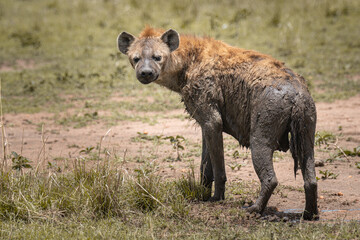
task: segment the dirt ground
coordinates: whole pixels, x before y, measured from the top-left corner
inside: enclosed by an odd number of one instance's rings
[[[186,146],[181,152],[185,156],[189,148],[193,149],[194,154],[189,158],[194,160],[195,167],[198,168],[200,160],[201,130],[194,122],[183,118],[166,118],[158,120],[156,124],[152,125],[140,122],[120,122],[117,126],[107,127],[99,121],[82,128],[75,129],[70,127],[62,126],[54,123],[54,115],[47,113],[40,113],[36,114],[9,114],[5,115],[6,130],[9,152],[13,151],[20,152],[34,163],[67,159],[72,160],[83,155],[81,150],[101,144],[102,148],[107,148],[112,155],[119,156],[120,161],[124,160],[121,167],[130,170],[141,164],[134,160],[136,156],[156,155],[151,161],[155,162],[159,165],[161,177],[168,178],[179,177],[188,171],[189,161],[165,161],[164,156],[176,157],[176,153],[170,144],[157,144],[135,141],[131,140],[138,136],[138,132],[145,133],[149,136],[159,135],[170,136],[182,135],[188,142]],[[329,144],[328,149],[316,147],[316,160],[324,160],[326,165],[316,168],[317,176],[321,178],[320,170],[332,172],[339,175],[335,179],[318,180],[319,204],[322,220],[342,219],[349,220],[353,219],[360,220],[360,171],[354,163],[360,162],[360,157],[349,157],[331,162],[326,161],[331,155],[338,152],[337,147],[344,149],[352,149],[360,145],[360,95],[345,100],[339,100],[332,103],[317,103],[318,122],[316,130],[331,132],[337,136],[337,142]],[[281,192],[273,195],[268,203],[268,207],[276,207],[279,211],[290,212],[300,212],[304,206],[304,193],[300,190],[294,190],[303,187],[302,175],[298,173],[295,180],[293,172],[293,161],[289,152],[274,158],[275,171],[280,184]],[[226,151],[227,178],[229,183],[245,180],[258,180],[252,166],[250,157],[246,157],[250,151],[237,147],[241,157],[235,160],[231,155],[232,151]],[[186,115],[183,110],[167,112],[166,116]],[[226,144],[235,144],[228,136],[224,136]],[[44,123],[43,134],[40,123]],[[42,148],[45,141],[45,155]],[[240,170],[236,168],[241,165]]]

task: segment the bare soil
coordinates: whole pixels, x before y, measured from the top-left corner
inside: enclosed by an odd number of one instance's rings
[[[8,72],[20,70],[29,69],[34,69],[36,66],[34,60],[30,60],[18,59],[14,62],[16,63],[11,63],[7,62],[0,64],[0,72]]]
[[[46,166],[47,161],[71,161],[85,155],[79,152],[86,148],[95,147],[101,143],[102,149],[108,149],[111,154],[118,156],[124,168],[130,171],[142,163],[134,159],[138,157],[157,163],[160,169],[160,174],[165,178],[178,178],[188,171],[190,160],[194,159],[194,163],[197,169],[200,163],[201,141],[201,131],[194,121],[185,120],[172,116],[187,115],[181,110],[167,112],[164,116],[171,116],[159,120],[153,125],[146,123],[124,121],[113,127],[107,127],[100,121],[82,128],[77,129],[56,124],[54,120],[55,115],[47,113],[29,114],[8,114],[4,116],[5,120],[8,145],[8,151],[15,151],[27,157],[35,164]],[[347,157],[341,156],[342,160],[326,161],[333,154],[337,153],[339,148],[344,149],[352,149],[360,145],[360,95],[344,100],[339,100],[332,103],[317,103],[318,122],[316,130],[331,132],[337,136],[337,141],[326,146],[316,147],[315,159],[324,161],[324,166],[317,167],[319,202],[322,220],[344,219],[349,220],[360,220],[360,171],[354,163],[360,162],[360,157]],[[274,165],[280,185],[268,203],[269,209],[287,213],[299,212],[303,209],[305,201],[302,189],[303,184],[302,175],[298,173],[295,179],[293,171],[294,164],[289,151],[274,158]],[[227,147],[236,144],[229,136],[224,136],[228,182],[233,183],[241,181],[258,180],[253,168],[249,150],[241,148],[236,148],[240,153],[241,158],[235,159],[232,155],[234,149]],[[145,133],[150,136],[160,135],[169,136],[181,135],[187,139],[185,150],[181,151],[183,161],[170,161],[177,158],[176,152],[165,139],[161,145],[150,141],[133,141],[138,136],[138,132]],[[338,175],[336,179],[321,179],[320,170],[331,172]],[[254,182],[254,192],[259,186]],[[42,149],[45,145],[45,154]],[[194,154],[189,154],[191,149]],[[240,169],[236,168],[241,165]]]

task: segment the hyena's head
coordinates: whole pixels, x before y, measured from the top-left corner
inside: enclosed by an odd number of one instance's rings
[[[171,52],[177,49],[179,45],[179,34],[174,30],[170,29],[161,35],[150,35],[143,37],[137,38],[130,34],[126,32],[122,32],[118,37],[117,41],[119,50],[121,52],[129,57],[129,60],[136,72],[136,76],[139,81],[144,84],[148,84],[158,79],[165,68],[168,60],[169,60]]]

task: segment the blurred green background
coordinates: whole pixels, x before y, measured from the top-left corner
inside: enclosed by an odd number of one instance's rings
[[[136,36],[146,24],[166,29],[171,28],[183,33],[212,37],[238,47],[255,50],[271,55],[284,62],[307,79],[312,93],[316,101],[330,101],[351,96],[360,92],[360,0],[306,0],[302,1],[288,0],[264,0],[184,1],[104,0],[0,0],[0,75],[2,82],[3,106],[6,113],[49,111],[55,113],[71,107],[82,107],[94,110],[107,109],[146,111],[159,111],[182,107],[178,96],[161,87],[155,85],[143,86],[136,79],[126,57],[118,53],[116,42],[117,35],[122,31],[128,31]],[[116,104],[110,99],[114,97],[120,99]]]

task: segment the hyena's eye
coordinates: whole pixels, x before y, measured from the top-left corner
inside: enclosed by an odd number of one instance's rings
[[[153,59],[156,61],[161,61],[162,57],[160,56],[153,56]]]
[[[139,62],[140,58],[139,57],[135,57],[134,59],[133,57],[133,62],[135,63]]]

